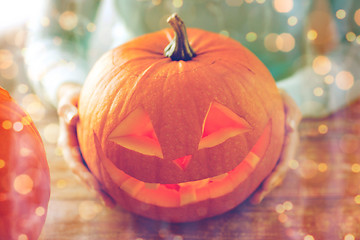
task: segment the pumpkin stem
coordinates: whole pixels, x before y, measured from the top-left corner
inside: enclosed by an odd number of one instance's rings
[[[174,30],[174,37],[172,40],[164,50],[164,56],[169,57],[174,61],[184,60],[185,61],[191,60],[192,58],[196,56],[196,55],[189,43],[188,39],[185,25],[181,18],[175,13],[174,12],[167,20],[167,21],[171,26]]]

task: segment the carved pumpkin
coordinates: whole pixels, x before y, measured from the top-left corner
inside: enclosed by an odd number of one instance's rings
[[[196,220],[216,215],[232,209],[248,197],[271,171],[277,162],[282,147],[284,131],[284,115],[282,102],[272,76],[263,64],[248,50],[237,42],[227,37],[197,29],[190,29],[186,32],[185,27],[180,19],[175,15],[168,19],[175,31],[175,38],[172,42],[173,32],[169,29],[142,36],[112,50],[99,59],[89,74],[82,91],[79,102],[79,111],[78,138],[84,158],[89,168],[112,197],[123,207],[138,214],[151,218],[177,222]],[[166,47],[164,56],[163,49],[171,41],[170,46]]]
[[[0,239],[25,239],[34,240],[38,239],[45,221],[50,194],[50,183],[49,170],[42,141],[38,132],[30,117],[14,101],[10,96],[7,91],[0,87],[0,191]]]

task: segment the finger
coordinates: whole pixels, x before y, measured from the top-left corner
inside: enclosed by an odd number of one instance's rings
[[[282,89],[280,92],[283,101],[285,114],[286,115],[285,124],[286,131],[289,132],[296,130],[301,120],[302,116],[301,112],[299,108],[293,98],[284,91]]]
[[[295,157],[296,151],[298,144],[299,140],[298,131],[293,131],[295,132],[288,133],[285,138],[281,155],[278,162],[273,171],[269,175],[263,182],[260,187],[252,196],[250,200],[251,204],[259,204],[263,199],[266,196],[274,189],[278,186],[281,185],[284,180],[289,169],[289,161]]]
[[[77,123],[78,119],[78,109],[72,104],[68,102],[65,102],[65,100],[58,104],[58,114],[60,118],[64,119],[66,124],[75,126],[74,125]]]

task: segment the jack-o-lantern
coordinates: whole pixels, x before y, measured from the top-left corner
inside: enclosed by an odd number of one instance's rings
[[[50,181],[49,170],[42,140],[32,120],[10,96],[8,92],[0,87],[0,239],[25,239],[34,240],[38,239],[44,224],[47,213],[48,204],[50,195]]]
[[[282,102],[273,78],[265,66],[259,61],[257,57],[239,43],[227,37],[197,29],[186,30],[181,19],[174,15],[168,20],[175,31],[174,40],[172,31],[168,29],[139,37],[108,52],[97,62],[89,74],[81,93],[79,103],[79,111],[78,138],[84,158],[89,168],[112,197],[123,207],[133,212],[150,218],[178,222],[196,220],[216,215],[232,209],[247,198],[273,169],[278,159],[282,147],[284,132],[284,114]]]

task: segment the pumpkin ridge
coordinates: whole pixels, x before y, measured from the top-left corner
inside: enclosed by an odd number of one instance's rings
[[[247,78],[249,77],[243,77],[242,76],[242,80],[238,82],[244,87],[243,81],[244,79],[248,81],[246,83],[250,85],[252,89],[256,89],[257,88],[254,81],[251,81]],[[263,95],[260,95],[258,91],[252,91],[253,94],[257,96],[257,98],[261,101],[263,105],[266,105],[267,102],[263,99]],[[221,62],[222,66],[229,69],[229,70],[233,70],[229,65],[224,62]],[[263,110],[265,110],[268,116],[272,115],[271,114],[272,109],[269,109],[267,108]],[[242,75],[243,76],[244,73],[238,69],[236,69],[237,73]],[[255,75],[256,77],[257,74],[252,71],[253,75]],[[249,86],[246,86],[247,89],[249,89]],[[249,84],[252,82],[253,82],[253,84]],[[246,69],[248,69],[247,66]]]

